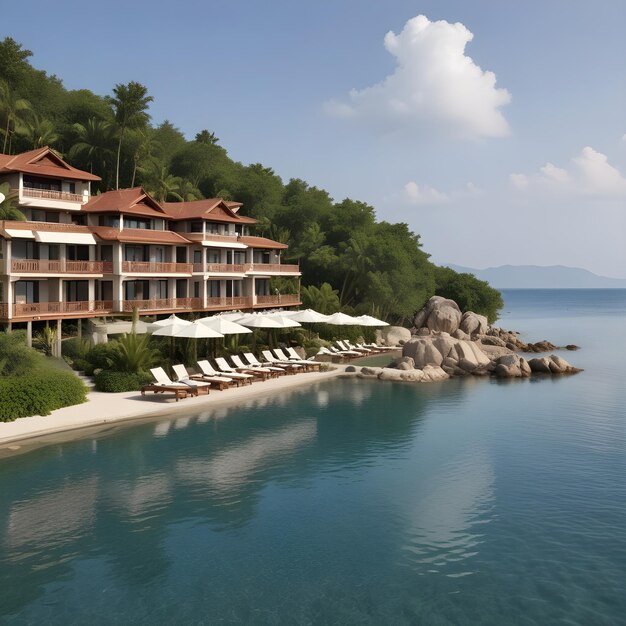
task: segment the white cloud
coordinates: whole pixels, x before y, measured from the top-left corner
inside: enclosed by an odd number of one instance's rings
[[[499,109],[511,101],[511,96],[506,89],[496,87],[496,75],[490,71],[483,71],[465,52],[465,48],[474,36],[462,23],[432,22],[422,14],[406,22],[401,33],[388,32],[384,39],[385,49],[396,58],[396,69],[382,81],[361,90],[351,90],[346,101],[329,100],[324,106],[329,115],[360,120],[386,131],[418,129],[423,130],[438,130],[451,135],[464,138],[502,137],[509,133],[509,125]]]
[[[619,170],[608,162],[607,156],[588,146],[575,157],[571,159],[571,165],[569,169],[559,167],[549,162],[536,173],[531,175],[521,174],[512,174],[508,177],[512,185],[518,189],[547,188],[551,191],[581,196],[619,197],[626,196],[626,179]]]
[[[408,203],[414,205],[428,205],[441,204],[449,201],[449,196],[446,194],[426,185],[419,185],[413,181],[409,181],[404,187],[404,196]]]

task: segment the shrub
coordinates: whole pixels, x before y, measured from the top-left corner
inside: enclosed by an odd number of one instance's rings
[[[91,365],[91,371],[98,369],[105,369],[109,368],[112,361],[119,351],[118,341],[111,341],[106,343],[98,344],[92,347],[86,355],[85,358]]]
[[[32,373],[0,379],[0,422],[12,421],[18,418],[35,415],[48,415],[55,409],[82,403],[86,401],[86,389],[82,382],[73,373],[56,370],[41,370]]]
[[[28,374],[38,367],[42,359],[41,355],[26,345],[26,336],[24,331],[14,331],[9,333],[0,333],[0,375],[11,376],[19,376]]]
[[[96,390],[102,392],[115,393],[140,390],[143,385],[153,381],[151,374],[144,372],[133,373],[108,370],[103,370],[95,374],[95,382]]]
[[[125,334],[118,342],[118,350],[111,355],[110,365],[111,369],[118,371],[135,373],[145,371],[153,365],[158,358],[158,352],[149,345],[151,338],[149,334],[139,335],[135,333]]]
[[[84,359],[90,348],[89,341],[78,337],[73,337],[62,341],[62,356],[75,362],[78,359]]]

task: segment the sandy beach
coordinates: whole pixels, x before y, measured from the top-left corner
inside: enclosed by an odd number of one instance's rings
[[[17,419],[13,422],[0,423],[0,456],[11,455],[42,443],[52,435],[55,442],[69,437],[58,434],[87,429],[100,428],[107,425],[154,417],[168,417],[177,418],[186,413],[192,414],[210,407],[240,404],[257,397],[279,394],[285,390],[334,378],[344,372],[345,365],[333,364],[332,371],[303,373],[273,379],[223,391],[211,390],[209,394],[186,398],[177,402],[171,394],[146,394],[143,398],[139,392],[107,393],[93,391],[88,394],[86,403],[56,410],[48,416],[35,416]]]

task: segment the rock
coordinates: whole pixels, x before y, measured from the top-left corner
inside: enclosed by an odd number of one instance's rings
[[[417,334],[418,336],[422,336],[422,337],[426,336],[430,336],[430,331],[429,329],[425,327],[422,327],[418,329]]]
[[[569,344],[565,346],[565,348],[566,350],[573,351],[580,349],[579,346],[578,346],[574,344]]]
[[[474,342],[467,342],[475,357],[479,365],[486,365],[490,362],[490,358],[483,352],[481,347],[478,343]]]
[[[424,308],[415,315],[413,322],[415,327],[418,328],[425,326],[431,330],[443,331],[452,333],[458,329],[461,319],[461,313],[459,307],[454,301],[438,296],[433,296],[427,303]]]
[[[415,368],[421,369],[427,364],[441,365],[443,361],[443,357],[439,351],[434,346],[431,340],[423,338],[419,339],[414,339],[406,343],[403,347],[403,356],[409,356],[413,358]]]
[[[423,368],[424,380],[426,382],[434,382],[447,379],[449,378],[449,375],[439,366],[428,365]]]
[[[504,347],[506,346],[506,342],[498,337],[486,335],[480,339],[482,345],[486,345]]]
[[[455,347],[458,342],[459,341],[454,339],[447,333],[442,333],[433,340],[433,344],[443,358],[445,358],[455,353]]]
[[[474,372],[478,368],[478,364],[466,358],[461,358],[458,363],[458,367],[465,372],[470,373]]]
[[[509,341],[505,343],[505,347],[510,350],[515,351],[519,348],[518,347],[517,344]]]
[[[344,371],[348,373],[352,373],[357,372],[357,368],[353,365],[348,365],[345,369]]]
[[[462,340],[470,340],[470,336],[466,333],[460,329],[458,329],[452,333],[452,337]]]
[[[295,351],[301,359],[306,359],[307,357],[305,349],[301,346],[296,346],[294,349]]]
[[[396,326],[388,326],[377,331],[377,338],[380,333],[381,340],[384,345],[391,346],[403,345],[405,343],[411,340],[411,331],[407,328]]]
[[[400,370],[407,371],[415,369],[414,366],[407,362],[401,362],[395,367]]]
[[[551,371],[548,358],[545,357],[541,358],[534,358],[528,361],[528,365],[533,373],[551,373]]]
[[[449,367],[453,368],[458,366],[458,359],[450,356],[445,358],[444,359],[442,363],[442,367]]]
[[[402,372],[400,376],[402,381],[413,382],[420,382],[424,379],[424,374],[422,370],[416,369],[408,371]]]
[[[496,377],[501,378],[518,378],[522,376],[521,369],[517,364],[511,365],[506,365],[501,363],[497,364],[493,372]]]
[[[400,369],[414,369],[415,364],[413,358],[406,356],[402,356],[404,357],[399,357],[393,360],[390,367],[394,367]],[[409,367],[400,367],[400,365],[404,365]]]
[[[383,368],[377,367],[362,367],[361,370],[361,374],[368,376],[378,376],[381,372]]]
[[[538,353],[542,352],[546,352],[554,350],[558,348],[557,346],[546,340],[544,340],[539,342],[527,344],[527,349],[524,351]]]
[[[513,352],[506,347],[502,347],[486,345],[481,344],[480,347],[482,352],[489,358],[496,361],[499,357],[509,354],[513,354]]]
[[[501,357],[497,360],[497,365],[503,365],[507,367],[514,366],[518,366],[520,359],[516,354],[508,354],[510,355],[505,355]]]
[[[520,358],[519,364],[520,370],[522,374],[523,377],[528,377],[530,376],[532,371],[528,363],[524,358]]]
[[[486,317],[470,311],[463,313],[459,326],[459,329],[471,336],[479,334],[484,334],[488,328],[488,321]]]
[[[379,380],[400,381],[403,379],[401,377],[403,373],[399,370],[391,368],[381,368],[381,371],[378,376]]]

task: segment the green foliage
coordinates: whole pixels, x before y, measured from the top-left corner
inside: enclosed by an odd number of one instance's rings
[[[0,193],[5,196],[5,200],[0,205],[0,220],[4,220],[25,221],[26,219],[25,215],[17,208],[17,202],[15,192],[12,193],[9,183],[5,182],[0,183]]]
[[[21,376],[26,375],[38,367],[41,358],[39,354],[31,348],[26,345],[26,337],[24,331],[14,331],[9,333],[0,332],[0,375],[5,376]]]
[[[489,286],[488,282],[477,279],[473,274],[463,273],[458,273],[449,268],[441,267],[435,269],[436,283],[436,294],[455,300],[463,312],[470,310],[486,316],[491,324],[498,318],[498,312],[503,306],[502,296],[499,291]]]
[[[125,335],[117,341],[117,350],[110,355],[109,364],[110,369],[120,372],[130,372],[135,373],[147,370],[154,365],[158,357],[158,352],[149,345],[151,338],[149,334],[139,335],[135,333],[131,333]]]
[[[301,288],[301,299],[305,308],[311,308],[323,314],[331,314],[338,311],[340,306],[338,291],[332,287],[329,283],[323,283],[319,288],[313,285]]]
[[[36,415],[48,415],[55,409],[82,403],[86,401],[86,389],[82,382],[72,373],[52,369],[48,370],[40,370],[17,376],[6,377],[0,378],[0,422],[9,422],[21,417]]]
[[[90,349],[90,345],[88,340],[77,337],[73,337],[62,341],[62,356],[67,360],[74,362],[78,360],[84,360]]]
[[[94,378],[97,391],[112,393],[116,393],[140,390],[142,386],[152,381],[153,377],[149,373],[143,372],[139,372],[133,373],[108,370],[103,370],[95,374]]]
[[[57,332],[55,328],[48,326],[47,326],[33,336],[32,345],[49,357],[53,355],[57,339]]]
[[[119,345],[118,341],[108,341],[110,342],[98,344],[92,347],[86,355],[85,357],[86,361],[90,364],[90,368],[84,368],[84,371],[90,375],[95,370],[109,368],[114,358],[116,358],[119,351]]]

